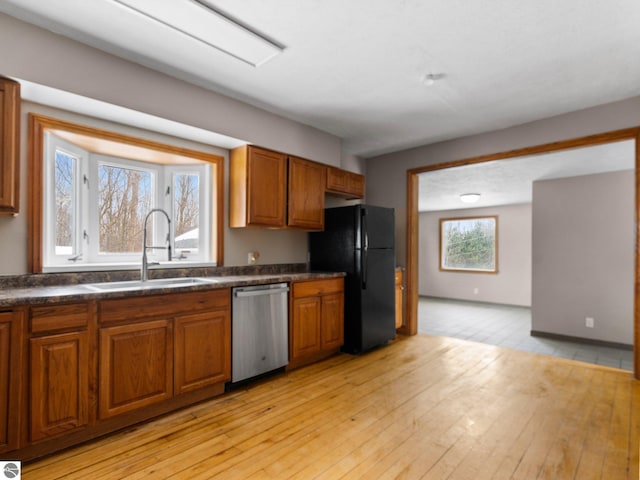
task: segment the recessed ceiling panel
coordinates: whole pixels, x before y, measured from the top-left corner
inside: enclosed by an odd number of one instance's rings
[[[147,18],[151,19],[194,39],[215,48],[255,67],[260,66],[283,51],[282,47],[216,11],[207,4],[193,0],[112,0],[117,4]]]

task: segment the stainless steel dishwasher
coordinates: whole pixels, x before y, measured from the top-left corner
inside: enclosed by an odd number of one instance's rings
[[[233,288],[232,305],[232,384],[247,379],[278,369],[288,364],[288,306],[287,293],[289,289],[286,283]]]

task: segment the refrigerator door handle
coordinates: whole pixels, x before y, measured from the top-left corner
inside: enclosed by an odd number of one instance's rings
[[[363,250],[367,250],[369,246],[368,230],[367,221],[367,214],[366,210],[363,209],[361,214],[362,242],[362,246],[361,246]]]
[[[364,248],[361,253],[361,288],[366,291],[367,285],[367,268],[368,260],[367,256],[368,252],[368,248]]]
[[[361,243],[362,241],[361,250],[361,287],[364,291],[367,287],[367,281],[368,247],[369,243],[367,225],[367,213],[365,209],[361,209]]]

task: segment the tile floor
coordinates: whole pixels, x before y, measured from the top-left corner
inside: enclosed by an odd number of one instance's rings
[[[629,370],[633,370],[633,352],[629,350],[564,341],[531,336],[531,315],[530,308],[514,306],[489,304],[427,297],[420,297],[418,308],[418,333],[452,337],[489,344],[503,346],[525,351],[572,359]]]

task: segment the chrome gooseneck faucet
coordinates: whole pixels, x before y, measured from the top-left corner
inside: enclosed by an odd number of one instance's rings
[[[143,240],[143,249],[141,273],[141,281],[144,282],[148,280],[148,268],[147,249],[166,249],[168,253],[168,261],[172,260],[170,237],[170,233],[167,234],[167,247],[159,246],[147,246],[147,222],[152,213],[159,212],[163,213],[167,220],[169,233],[170,231],[170,218],[168,214],[165,210],[158,208],[154,208],[147,214],[144,221]]]

